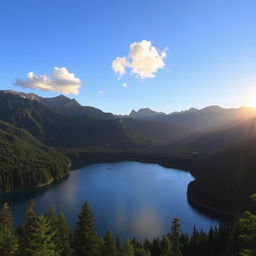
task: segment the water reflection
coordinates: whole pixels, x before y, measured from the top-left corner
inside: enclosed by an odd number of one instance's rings
[[[1,194],[0,199],[1,202],[8,201],[13,209],[16,223],[20,223],[23,217],[23,212],[26,202],[31,199],[35,200],[36,206],[36,211],[38,214],[48,211],[49,205],[55,205],[57,212],[62,212],[67,216],[69,224],[74,225],[82,205],[86,201],[88,201],[93,210],[96,221],[96,229],[99,234],[103,235],[107,229],[112,229],[113,233],[123,239],[135,237],[143,241],[146,237],[150,239],[157,236],[160,237],[170,231],[171,219],[175,217],[180,218],[184,233],[190,234],[195,224],[200,229],[207,230],[211,226],[217,225],[219,221],[218,217],[211,217],[200,213],[196,210],[188,203],[186,195],[187,187],[188,183],[192,181],[193,177],[187,172],[162,167],[156,164],[150,164],[134,162],[120,162],[116,163],[97,164],[85,167],[71,173],[70,177],[49,186],[41,188],[21,190],[14,192]]]

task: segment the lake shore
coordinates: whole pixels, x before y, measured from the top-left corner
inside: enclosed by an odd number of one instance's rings
[[[201,203],[190,195],[191,194],[187,193],[187,197],[190,203],[198,208],[200,208],[204,209],[209,210],[214,213],[215,213],[232,218],[236,216],[237,214],[237,213],[226,211],[219,209],[203,203]]]

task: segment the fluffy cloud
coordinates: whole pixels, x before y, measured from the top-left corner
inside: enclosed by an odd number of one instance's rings
[[[126,68],[129,64],[129,63],[126,57],[117,57],[112,63],[112,67],[114,71],[118,74],[118,78],[120,79],[122,75],[124,75],[126,72]]]
[[[38,76],[33,73],[34,72],[29,72],[27,75],[27,80],[25,81],[21,79],[16,79],[15,83],[13,83],[17,86],[48,91],[52,91],[59,92],[65,94],[79,94],[79,89],[81,85],[81,81],[80,79],[75,77],[74,73],[70,73],[65,67],[55,67],[50,75],[42,75]]]
[[[127,83],[123,83],[122,85],[125,89],[128,85]]]
[[[101,90],[97,92],[100,94],[104,94],[104,91]]]
[[[159,51],[154,47],[150,41],[143,40],[140,42],[135,42],[130,45],[130,49],[129,53],[127,57],[118,57],[112,62],[112,66],[113,70],[117,73],[119,78],[126,73],[126,69],[129,68],[131,69],[131,73],[143,79],[146,78],[153,78],[158,70],[163,68],[165,65],[164,59],[167,54],[167,50]]]

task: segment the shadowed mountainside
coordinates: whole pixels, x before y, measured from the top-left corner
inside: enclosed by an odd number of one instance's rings
[[[48,183],[55,179],[68,175],[70,162],[68,158],[62,154],[36,140],[29,132],[15,127],[10,124],[0,121],[0,191],[9,191],[10,189],[27,186],[36,186]]]
[[[193,129],[177,124],[168,124],[159,122],[124,119],[104,119],[92,118],[87,115],[78,115],[64,114],[49,106],[38,101],[35,95],[19,93],[15,93],[7,91],[0,91],[0,120],[9,122],[18,127],[28,130],[34,136],[41,141],[47,144],[58,147],[82,147],[111,144],[112,145],[119,144],[121,149],[127,145],[148,145],[165,141],[170,142],[174,140],[183,138],[195,132]],[[62,101],[67,100],[61,96],[55,105],[63,105]]]

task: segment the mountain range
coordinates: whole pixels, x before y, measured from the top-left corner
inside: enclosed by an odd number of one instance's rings
[[[17,187],[29,185],[40,185],[68,173],[69,163],[67,156],[71,158],[73,164],[77,161],[89,163],[94,161],[123,160],[153,161],[172,167],[180,166],[191,171],[196,180],[190,184],[188,191],[189,196],[192,201],[209,205],[226,211],[235,212],[248,203],[244,200],[253,191],[256,180],[255,172],[256,164],[253,159],[253,152],[256,152],[256,109],[246,107],[227,109],[216,106],[211,106],[200,109],[191,108],[190,110],[167,114],[146,108],[137,111],[133,111],[128,115],[123,116],[105,112],[93,107],[80,105],[77,101],[62,95],[51,98],[44,98],[32,93],[28,94],[9,90],[0,91],[0,126],[1,144],[4,149],[0,151],[0,189],[4,191]],[[230,195],[230,191],[233,191],[234,198],[230,204],[225,203]],[[50,151],[52,156],[51,164],[55,166],[52,170],[47,163]],[[34,167],[39,158],[40,154],[44,157],[38,168]],[[23,146],[26,151],[32,158],[26,158],[22,150]],[[34,178],[33,182],[25,176],[32,174]],[[13,164],[6,165],[6,159]],[[62,164],[58,164],[58,159],[62,159]],[[66,172],[60,172],[61,167]],[[237,182],[239,176],[241,183]],[[24,157],[27,161],[21,161]],[[29,165],[30,159],[33,164]],[[28,170],[23,172],[18,170]],[[236,188],[239,193],[235,193]]]

